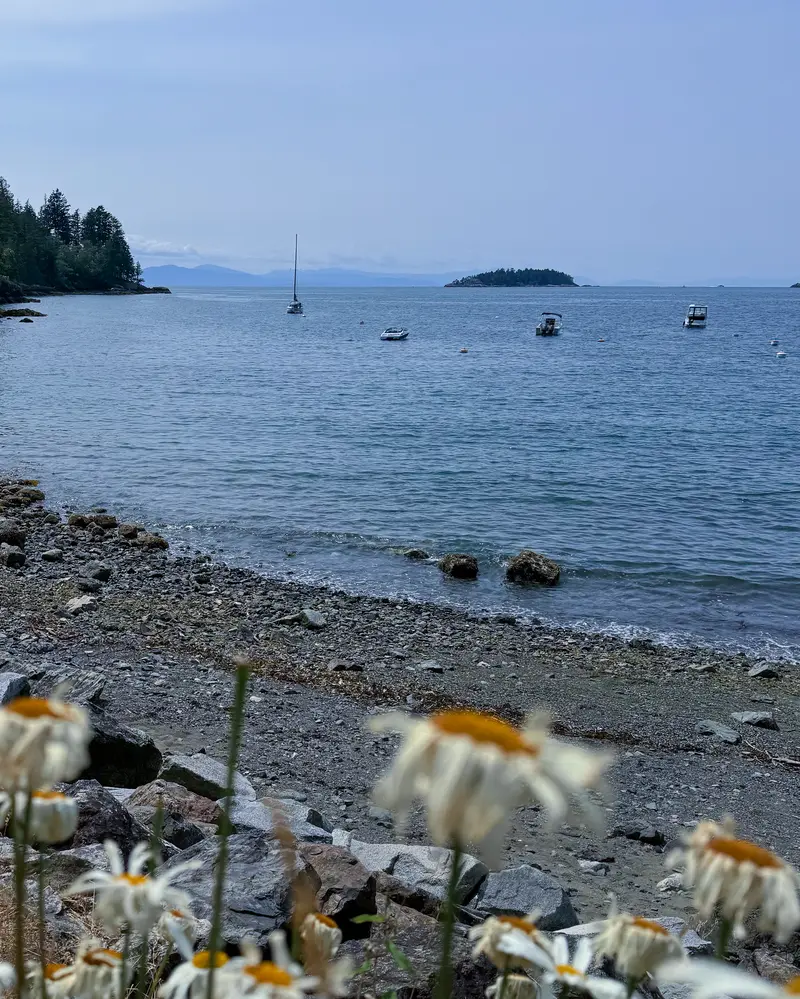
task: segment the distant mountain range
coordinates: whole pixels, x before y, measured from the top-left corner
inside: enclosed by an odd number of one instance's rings
[[[146,267],[142,273],[146,285],[161,285],[169,287],[278,287],[291,288],[293,275],[290,269],[273,271],[263,274],[256,274],[213,265],[202,265],[190,268],[174,265]],[[431,287],[441,286],[459,275],[453,272],[445,274],[386,274],[336,268],[326,268],[298,272],[298,284],[302,287]]]

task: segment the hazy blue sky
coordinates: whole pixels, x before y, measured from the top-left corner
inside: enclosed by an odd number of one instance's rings
[[[553,266],[598,281],[640,277],[671,281],[736,276],[800,280],[800,0],[403,0],[0,0],[0,170],[19,197],[38,203],[56,185],[81,209],[100,201],[121,218],[143,262],[220,263],[255,271],[288,264],[296,229],[304,266],[349,266],[378,270],[441,271],[505,265]]]

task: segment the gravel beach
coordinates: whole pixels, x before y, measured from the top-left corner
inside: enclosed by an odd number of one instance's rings
[[[530,863],[555,876],[569,891],[581,919],[602,914],[612,888],[625,908],[651,910],[657,895],[661,911],[681,915],[690,904],[682,892],[654,892],[664,875],[664,847],[698,819],[734,815],[742,832],[798,864],[800,853],[796,832],[800,820],[800,670],[702,650],[675,649],[524,624],[511,619],[470,616],[448,608],[360,596],[264,578],[250,571],[214,564],[207,556],[175,557],[139,525],[120,526],[112,514],[81,510],[78,517],[45,508],[36,486],[3,479],[0,489],[0,670],[27,674],[41,691],[65,678],[127,723],[149,732],[163,751],[224,754],[233,659],[244,658],[254,664],[240,768],[260,794],[295,795],[362,840],[425,842],[425,828],[417,815],[402,836],[370,801],[370,788],[392,758],[394,739],[364,731],[369,715],[392,707],[421,711],[447,705],[466,705],[518,720],[532,707],[550,711],[557,734],[614,752],[606,800],[607,836],[599,837],[580,827],[548,833],[534,808],[520,812],[508,843],[505,864]]]

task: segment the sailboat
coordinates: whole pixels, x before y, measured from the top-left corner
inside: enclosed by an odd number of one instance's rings
[[[293,284],[293,300],[287,307],[286,314],[293,315],[303,315],[303,307],[301,302],[297,297],[296,290],[297,292],[297,235],[296,233],[295,242],[294,273]]]

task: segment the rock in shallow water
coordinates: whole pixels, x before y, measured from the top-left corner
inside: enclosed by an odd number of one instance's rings
[[[506,568],[506,579],[510,582],[525,585],[537,584],[549,586],[554,586],[559,582],[561,569],[559,565],[551,559],[532,550],[523,550],[516,556],[510,559]]]
[[[477,559],[472,555],[460,553],[451,553],[444,556],[439,563],[439,568],[444,574],[457,579],[473,580],[477,578],[479,570]]]

